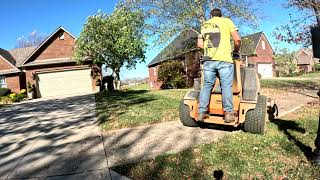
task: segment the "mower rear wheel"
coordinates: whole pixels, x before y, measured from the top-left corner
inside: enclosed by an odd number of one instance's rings
[[[198,125],[196,121],[191,117],[190,116],[190,110],[188,106],[184,104],[183,99],[180,104],[179,110],[179,114],[180,120],[184,126],[193,127],[198,127]]]
[[[265,130],[266,121],[267,115],[267,97],[265,96],[259,95],[258,98],[256,108],[248,111],[247,110],[246,117],[244,124],[244,129],[247,133],[248,132],[256,134],[264,134]]]

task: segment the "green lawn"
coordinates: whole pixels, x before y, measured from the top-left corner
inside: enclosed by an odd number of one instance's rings
[[[128,86],[127,89],[132,90],[150,90],[150,88],[149,84],[142,84],[140,85]]]
[[[134,179],[210,179],[223,176],[223,179],[316,179],[320,177],[320,167],[313,166],[307,159],[314,147],[314,143],[319,117],[318,105],[309,105],[292,114],[289,115],[282,119],[275,120],[267,125],[268,130],[264,136],[241,132],[228,136],[215,143],[202,145],[184,151],[176,154],[164,155],[159,156],[154,159],[138,163],[119,166],[111,168],[119,173]]]
[[[297,77],[302,78],[320,78],[320,72],[315,72],[311,73],[307,73],[303,74],[300,76]]]
[[[130,87],[129,89],[120,91],[109,92],[105,92],[101,93],[96,96],[97,106],[97,110],[99,117],[99,122],[102,128],[106,130],[119,129],[121,128],[132,127],[162,122],[178,120],[178,110],[179,104],[182,98],[187,90],[163,90],[159,91],[141,90],[136,89],[142,89],[147,87],[143,85],[138,86]]]
[[[261,81],[260,79],[261,87],[263,88],[267,88],[284,89],[319,89],[320,87],[320,81],[315,79],[298,80],[282,79],[262,79]]]

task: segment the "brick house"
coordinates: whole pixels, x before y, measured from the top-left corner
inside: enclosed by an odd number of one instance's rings
[[[247,66],[255,68],[257,73],[261,74],[262,78],[269,78],[275,76],[275,66],[274,55],[274,51],[266,36],[264,32],[260,32],[242,37],[242,39],[244,43],[241,47],[241,52],[242,56],[246,59]],[[247,41],[247,43],[244,42]]]
[[[101,78],[101,70],[99,69],[98,73],[93,73],[93,66],[90,60],[86,60],[82,65],[78,65],[72,58],[76,39],[73,35],[62,27],[59,27],[44,41],[40,45],[36,47],[20,48],[7,51],[2,49],[0,52],[0,73],[1,87],[6,87],[15,92],[26,88],[26,84],[29,82],[35,86],[35,93],[37,97],[43,97],[74,94],[87,93],[96,91],[96,85],[95,87],[96,78]],[[99,74],[94,78],[93,74]]]
[[[304,48],[301,49],[296,52],[295,57],[297,64],[297,71],[300,72],[310,72],[314,70],[314,65],[320,63],[320,59],[316,58],[313,57],[313,53],[312,49]]]
[[[159,68],[163,62],[171,60],[175,60],[180,61],[184,65],[188,80],[191,79],[191,81],[199,75],[192,66],[196,66],[196,69],[199,69],[200,65],[200,60],[201,50],[196,47],[197,38],[197,34],[190,30],[188,30],[181,33],[166,47],[148,64],[149,78],[149,84],[152,90],[157,90],[161,89],[162,83],[158,79],[158,72]]]
[[[24,54],[30,53],[35,49],[32,47],[30,48],[23,48],[7,51],[3,49],[0,48],[0,88],[7,88],[11,89],[12,92],[18,92],[22,89],[24,89],[26,85],[25,82],[25,73],[21,71],[18,67],[22,62],[21,61],[22,58],[28,56]],[[17,56],[17,51],[21,52],[19,56]]]
[[[190,30],[186,30],[180,34],[166,47],[148,64],[149,76],[149,84],[152,90],[156,90],[161,89],[162,84],[158,79],[158,72],[159,68],[163,62],[170,60],[178,60],[185,65],[187,72],[188,68],[187,64],[192,64],[200,68],[199,62],[201,54],[201,50],[196,48],[197,34]],[[243,46],[241,52],[244,56],[242,57],[246,58],[247,65],[255,68],[257,72],[261,74],[263,78],[268,77],[274,76],[274,52],[266,36],[263,32],[261,32],[245,36],[241,39],[247,39],[250,43]],[[197,75],[197,73],[192,72],[193,76],[188,77],[190,78],[195,78]]]

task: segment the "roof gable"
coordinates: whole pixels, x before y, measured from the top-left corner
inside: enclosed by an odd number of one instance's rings
[[[299,50],[295,55],[297,62],[298,65],[302,65],[311,64],[311,61],[313,61],[313,57],[312,54],[309,53],[312,52],[304,48],[303,48]]]
[[[13,73],[22,72],[4,57],[5,56],[0,55],[0,75],[9,74]]]
[[[52,44],[52,39],[56,37],[57,34],[58,36],[58,33],[63,32],[67,33],[69,36],[75,40],[76,40],[75,36],[73,35],[65,29],[64,28],[60,26],[59,28],[58,28],[45,40],[36,48],[34,49],[30,55],[26,57],[26,59],[22,62],[20,66],[23,66],[31,60],[31,58],[37,55],[40,51],[44,51],[45,47],[46,46],[50,45],[51,42]]]
[[[271,49],[273,54],[274,52],[274,51],[267,37],[263,31],[262,34],[262,35],[259,41],[260,42],[263,36],[264,38],[267,42],[268,45]],[[258,42],[258,44],[259,44],[259,43]],[[257,47],[256,46],[256,48],[257,48]]]

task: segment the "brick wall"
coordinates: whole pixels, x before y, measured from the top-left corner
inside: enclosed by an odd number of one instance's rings
[[[161,65],[156,65],[158,66],[150,67],[148,68],[149,72],[149,84],[151,89],[154,90],[159,90],[161,88],[162,82],[159,82],[158,79],[158,70],[160,66]]]
[[[13,74],[11,75],[6,75],[6,80],[7,88],[8,88],[13,92],[18,93],[22,88],[20,86],[20,78],[19,74]]]
[[[254,62],[267,62],[274,63],[273,53],[272,48],[269,44],[265,36],[263,34],[261,38],[261,39],[257,47],[256,51],[257,57],[249,57],[250,60]],[[263,48],[263,43],[264,45],[265,48]]]
[[[36,59],[33,61],[39,61],[43,60],[48,59],[65,58],[72,57],[73,51],[74,51],[75,39],[67,33],[61,30],[59,31],[61,32],[56,33],[39,51],[38,53],[34,55],[33,59]],[[64,36],[64,39],[60,39],[60,36],[62,32]]]

